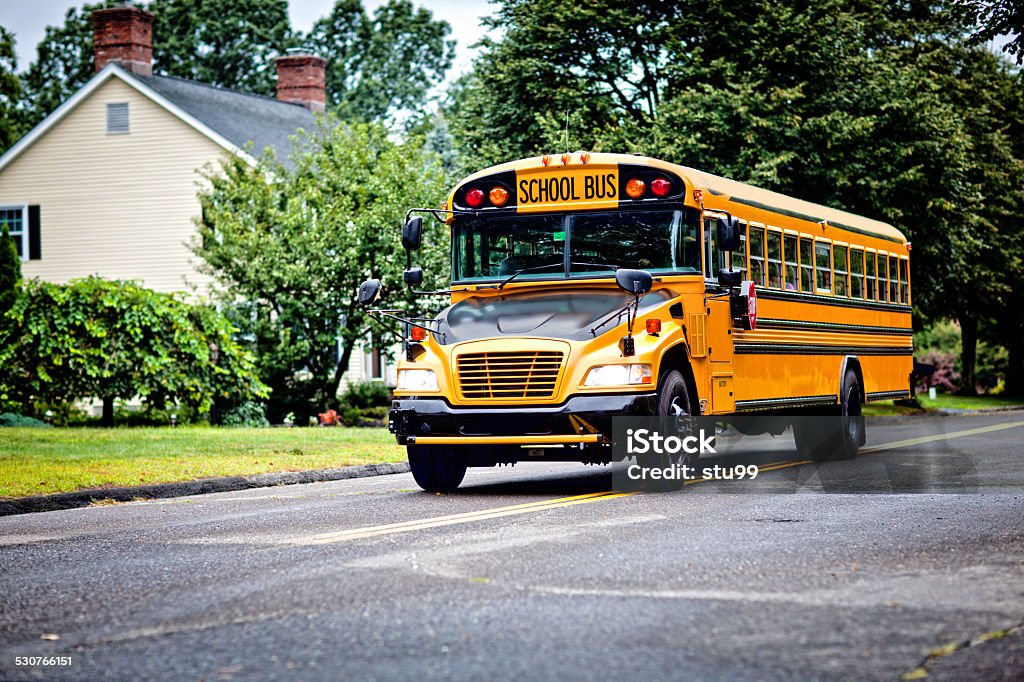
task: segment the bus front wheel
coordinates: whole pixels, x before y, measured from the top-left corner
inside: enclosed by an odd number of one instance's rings
[[[411,445],[406,448],[411,472],[417,484],[426,491],[433,492],[449,492],[455,490],[462,482],[467,470],[465,460],[454,448],[435,445]]]
[[[685,429],[690,427],[688,417],[693,416],[693,403],[683,375],[678,371],[672,370],[662,376],[658,389],[656,415],[674,420],[676,429]],[[648,467],[664,468],[685,465],[696,468],[698,456],[681,451],[677,456],[666,453],[652,453],[645,456],[645,460],[641,464]],[[645,489],[650,492],[678,490],[683,484],[682,478],[659,479],[647,478],[645,482]]]

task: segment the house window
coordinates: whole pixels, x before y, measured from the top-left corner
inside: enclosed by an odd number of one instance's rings
[[[128,102],[107,103],[107,116],[106,120],[107,134],[112,135],[129,134],[129,106]]]
[[[364,357],[364,379],[369,380],[385,380],[386,360],[381,349],[375,347],[365,352]]]
[[[0,226],[6,223],[10,236],[15,244],[19,257],[23,260],[28,259],[28,235],[25,206],[0,206]],[[0,234],[2,234],[2,228],[0,228]]]

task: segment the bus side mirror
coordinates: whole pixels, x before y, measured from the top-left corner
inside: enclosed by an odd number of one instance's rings
[[[420,249],[422,238],[422,230],[423,220],[421,216],[417,216],[410,219],[403,225],[402,232],[402,244],[404,249],[408,251],[414,251]]]
[[[621,268],[616,271],[615,277],[617,285],[629,294],[645,294],[653,287],[653,279],[651,274],[647,271]]]
[[[740,224],[738,218],[730,217],[731,218],[717,221],[717,237],[716,241],[719,250],[731,252],[739,250],[741,243]]]
[[[358,291],[357,301],[359,306],[364,308],[370,306],[380,298],[382,285],[380,279],[368,279],[361,284]]]
[[[418,267],[413,267],[404,271],[403,276],[404,282],[411,287],[419,287],[423,282],[424,278],[424,274],[422,269]]]
[[[723,269],[718,271],[718,284],[721,286],[731,288],[739,287],[743,280],[743,271],[739,270],[727,270]]]

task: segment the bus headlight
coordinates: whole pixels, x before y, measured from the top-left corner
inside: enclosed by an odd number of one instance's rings
[[[422,369],[404,369],[398,371],[396,390],[403,391],[438,391],[439,387],[434,370]]]
[[[651,366],[647,364],[611,365],[594,366],[588,371],[582,386],[589,387],[624,385],[639,385],[652,383]]]

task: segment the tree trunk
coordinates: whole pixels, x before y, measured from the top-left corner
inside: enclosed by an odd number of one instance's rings
[[[102,408],[101,425],[105,427],[114,427],[114,397],[104,397],[102,400]]]
[[[1008,353],[1008,360],[1005,381],[1005,389],[1006,395],[1014,397],[1024,396],[1024,329],[1020,329],[1019,324],[1016,333],[1008,335],[1006,342]]]
[[[978,335],[978,318],[972,314],[963,314],[959,316],[961,331],[962,348],[961,355],[961,388],[956,392],[960,395],[976,395],[976,359]]]

